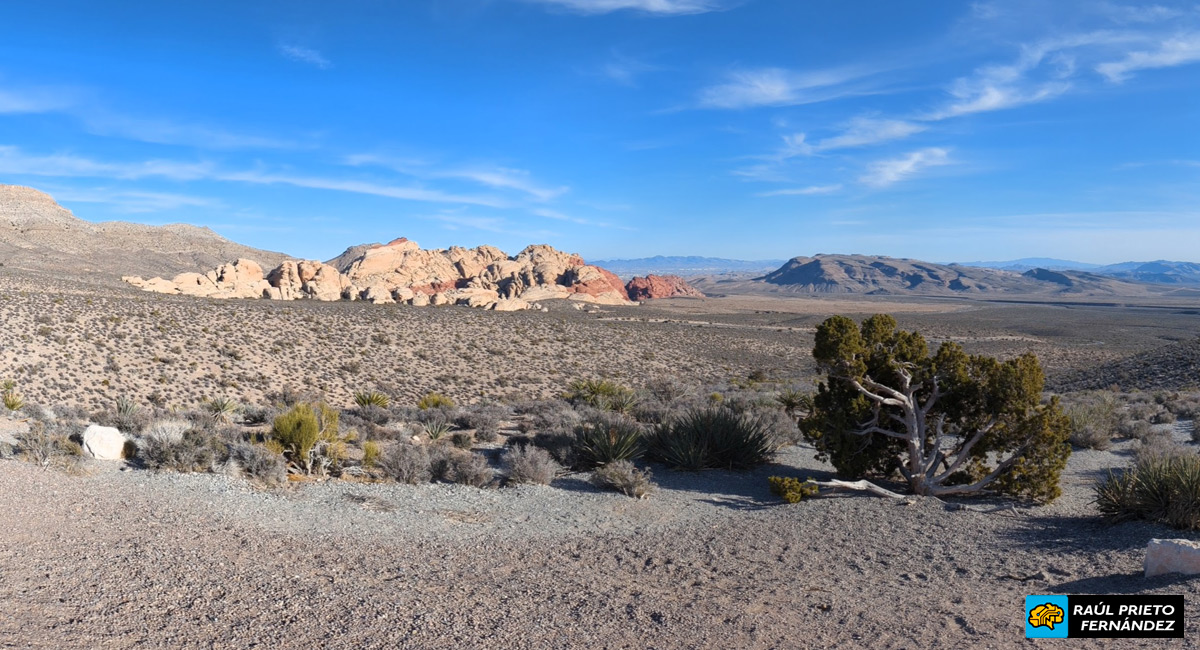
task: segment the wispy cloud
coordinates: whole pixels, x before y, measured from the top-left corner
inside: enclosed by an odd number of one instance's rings
[[[774,157],[778,159],[785,159],[801,155],[812,155],[821,152],[860,147],[896,140],[903,139],[926,130],[929,126],[912,121],[895,119],[879,119],[867,117],[857,117],[840,126],[842,132],[838,135],[823,139],[814,143],[808,143],[806,133],[787,134],[782,137],[784,144]]]
[[[1128,53],[1120,60],[1103,63],[1096,66],[1096,71],[1112,82],[1119,83],[1128,79],[1132,73],[1139,70],[1172,67],[1200,61],[1200,33],[1190,33],[1167,39],[1157,49],[1133,51]]]
[[[729,3],[716,0],[524,0],[530,2],[554,6],[583,14],[603,14],[623,10],[629,10],[658,15],[683,15],[704,13],[723,9]]]
[[[931,147],[918,150],[897,158],[881,160],[872,163],[868,166],[866,174],[860,177],[860,182],[872,187],[880,188],[889,186],[900,181],[908,179],[929,168],[951,164],[948,150],[943,148]]]
[[[178,181],[206,180],[267,185],[284,185],[378,196],[412,201],[472,205],[500,208],[513,206],[512,202],[499,197],[453,193],[417,186],[391,185],[359,180],[274,172],[259,170],[234,170],[222,169],[209,162],[184,162],[158,159],[132,162],[99,161],[70,154],[28,155],[11,146],[0,146],[0,173],[52,177],[77,177],[134,180],[146,178],[162,178]]]
[[[86,131],[94,135],[116,137],[148,143],[185,146],[216,150],[249,149],[289,149],[301,147],[297,142],[249,133],[241,133],[207,125],[152,118],[142,118],[116,114],[102,110],[78,111],[78,115]]]
[[[614,52],[610,59],[600,66],[599,73],[603,76],[617,83],[627,86],[635,86],[640,75],[660,70],[661,68],[638,59]]]
[[[42,113],[62,111],[75,104],[77,100],[74,93],[63,89],[43,88],[26,88],[0,87],[0,114]]]
[[[187,207],[219,208],[224,206],[223,202],[212,198],[173,193],[115,189],[100,187],[99,188],[67,189],[47,188],[59,202],[68,202],[93,203],[111,205],[116,211],[131,213],[149,213],[176,210]]]
[[[796,188],[787,188],[756,194],[756,196],[761,197],[792,196],[806,196],[832,194],[841,190],[843,186],[839,184],[815,186]]]
[[[702,89],[697,102],[702,108],[725,109],[741,109],[768,106],[790,106],[823,102],[849,96],[869,94],[873,91],[858,82],[875,72],[855,67],[845,67],[823,70],[799,72],[778,68],[767,68],[733,71],[724,82]]]
[[[276,48],[283,56],[291,60],[313,66],[323,70],[330,69],[333,67],[333,63],[318,50],[296,44],[284,43],[279,43]]]
[[[466,180],[492,188],[518,191],[537,201],[544,202],[562,195],[570,190],[568,186],[546,187],[533,181],[530,171],[496,166],[483,166],[438,168],[428,161],[412,158],[402,158],[373,154],[356,154],[344,158],[345,163],[352,166],[370,165],[383,167],[405,175],[428,180],[439,179],[455,179]]]

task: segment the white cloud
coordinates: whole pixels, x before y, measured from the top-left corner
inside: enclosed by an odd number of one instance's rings
[[[700,107],[720,109],[740,109],[765,106],[786,106],[816,103],[853,95],[867,94],[866,90],[851,83],[871,74],[865,70],[848,67],[814,71],[798,72],[777,68],[768,68],[736,71],[729,74],[725,82],[701,90],[698,101]]]
[[[930,167],[941,166],[950,164],[949,151],[943,148],[931,147],[918,150],[897,158],[876,161],[868,166],[867,173],[860,177],[860,182],[870,186],[879,188],[888,186],[911,177]]]
[[[1127,80],[1132,72],[1140,70],[1178,66],[1200,61],[1200,34],[1193,33],[1182,35],[1164,40],[1156,50],[1148,51],[1130,51],[1120,60],[1103,63],[1096,66],[1096,71],[1112,82],[1119,83]]]
[[[805,196],[831,194],[839,191],[844,187],[840,184],[832,184],[834,185],[814,186],[795,188],[788,188],[760,193],[755,196],[762,197],[789,196]]]
[[[724,3],[717,0],[525,0],[532,2],[560,7],[583,14],[603,14],[623,10],[630,10],[659,15],[681,15],[705,13],[722,9]]]
[[[928,126],[905,120],[857,117],[842,125],[843,132],[839,135],[823,139],[815,143],[808,143],[806,133],[789,134],[782,136],[784,145],[775,157],[781,160],[801,155],[809,155],[826,151],[860,147],[906,138],[926,130]]]
[[[238,149],[289,149],[299,146],[293,142],[264,136],[234,132],[206,125],[159,119],[149,119],[117,115],[98,110],[81,111],[77,112],[86,132],[107,137],[116,137],[148,143],[187,146],[215,150]]]
[[[333,63],[320,52],[314,49],[294,44],[281,43],[277,45],[278,52],[289,59],[298,62],[308,64],[323,70],[333,68]]]

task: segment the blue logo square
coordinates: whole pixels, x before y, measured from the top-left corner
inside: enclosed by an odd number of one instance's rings
[[[1069,613],[1068,595],[1028,595],[1025,600],[1025,629],[1027,638],[1068,638],[1068,619]]]

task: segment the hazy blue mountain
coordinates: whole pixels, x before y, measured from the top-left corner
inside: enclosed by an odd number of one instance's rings
[[[588,260],[588,263],[607,269],[623,277],[638,275],[655,274],[659,275],[670,274],[683,276],[692,275],[706,275],[728,273],[753,273],[771,271],[783,264],[786,260],[740,260],[695,256],[657,256],[649,258],[604,260]]]
[[[1036,268],[1041,268],[1051,270],[1086,270],[1093,271],[1101,267],[1099,265],[1052,258],[1023,258],[1015,260],[999,261],[987,261],[961,262],[956,264],[964,266],[990,268],[1022,272]]]
[[[1149,262],[1129,262],[1110,265],[1094,269],[1093,272],[1100,273],[1108,276],[1125,280],[1161,284],[1200,284],[1200,264],[1191,262],[1171,261],[1160,260]]]

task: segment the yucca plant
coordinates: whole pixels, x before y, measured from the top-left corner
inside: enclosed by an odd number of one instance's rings
[[[586,421],[576,429],[574,448],[577,468],[582,469],[590,469],[620,460],[631,460],[641,457],[644,452],[641,427],[635,423],[622,419],[604,417]]]
[[[452,424],[444,420],[439,419],[426,423],[422,426],[422,432],[429,437],[430,441],[437,441],[441,439],[454,428]]]
[[[9,387],[4,390],[2,394],[3,405],[8,411],[13,412],[20,410],[24,406],[24,402],[22,396],[16,392],[15,388]]]
[[[770,433],[757,419],[735,413],[727,408],[693,409],[679,418],[658,426],[648,440],[648,448],[652,458],[677,469],[694,470],[714,468],[746,470],[768,462],[777,450]]]
[[[1146,458],[1123,472],[1111,472],[1095,486],[1096,504],[1102,514],[1113,521],[1139,519],[1162,522],[1179,529],[1200,530],[1200,456],[1185,452]]]
[[[124,396],[117,398],[115,406],[117,416],[121,418],[130,418],[136,415],[140,410],[140,406],[132,400]]]
[[[232,421],[234,415],[238,408],[237,402],[231,398],[225,397],[214,397],[204,403],[204,409],[211,414],[219,421],[227,423]]]
[[[566,400],[574,404],[583,403],[602,410],[616,410],[618,406],[630,410],[636,405],[636,398],[632,389],[606,379],[577,379],[570,383],[564,396]]]
[[[390,398],[386,395],[377,391],[364,392],[355,392],[354,397],[355,404],[361,407],[375,406],[381,408],[387,408],[390,404]]]
[[[785,412],[790,417],[794,419],[798,417],[798,411],[802,410],[806,411],[810,409],[812,403],[811,396],[799,390],[789,388],[782,391],[775,396],[775,402],[782,406]]]

